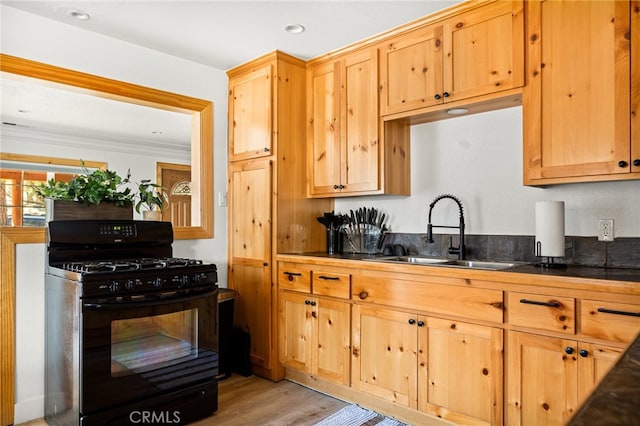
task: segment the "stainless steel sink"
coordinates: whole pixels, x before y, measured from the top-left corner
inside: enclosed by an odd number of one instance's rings
[[[414,256],[393,256],[368,259],[371,260],[394,263],[411,264],[464,268],[472,269],[499,270],[508,269],[518,265],[519,263],[490,261],[464,260],[456,260],[437,258]]]
[[[516,265],[515,263],[503,262],[486,261],[466,260],[453,260],[446,263],[447,266],[460,267],[474,269],[499,270],[512,268]]]
[[[371,259],[372,260],[387,262],[400,263],[431,265],[445,264],[450,261],[447,259],[435,258],[415,256],[395,256],[391,257],[386,257]]]

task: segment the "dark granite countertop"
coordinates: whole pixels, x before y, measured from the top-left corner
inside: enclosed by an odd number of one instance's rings
[[[567,425],[573,426],[592,425],[640,425],[640,337],[639,335],[576,413]]]
[[[633,282],[640,282],[640,268],[617,268],[595,267],[575,265],[565,265],[562,267],[551,268],[538,266],[532,263],[524,263],[521,265],[501,271],[516,273],[522,273],[551,276],[584,278],[588,279],[611,280]],[[310,252],[308,253],[289,253],[293,255],[317,257],[333,259],[374,261],[384,256],[377,254],[346,253],[344,254],[329,254],[325,252]]]

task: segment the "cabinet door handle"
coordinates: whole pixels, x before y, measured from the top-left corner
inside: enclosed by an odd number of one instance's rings
[[[423,327],[425,325],[424,321],[420,320],[417,323],[418,327]]]
[[[443,98],[444,96],[445,98],[450,96],[450,95],[449,93],[445,91],[443,94]]]
[[[409,324],[411,325],[415,324],[416,321],[414,320],[416,319],[410,318],[408,321]]]
[[[568,346],[568,347],[565,348],[565,352],[568,354],[573,354],[574,350],[574,348]]]
[[[333,184],[333,189],[335,190],[340,189],[339,185],[335,184],[334,186]]]
[[[316,306],[317,303],[315,301],[311,301],[310,304],[312,306]]]
[[[364,300],[369,297],[368,292],[364,291],[361,291],[359,294],[359,298],[362,300]]]
[[[345,185],[340,184],[339,187],[339,189],[344,189],[345,187]]]
[[[324,280],[331,280],[336,281],[341,279],[339,277],[335,277],[329,276],[321,275],[317,278]]]
[[[588,357],[589,353],[586,349],[581,349],[579,352],[579,354],[580,356],[585,358]]]
[[[434,99],[438,100],[441,99],[441,95],[440,94],[436,94],[434,97]]]
[[[618,162],[618,166],[621,168],[626,168],[628,166],[628,162],[623,160],[621,160]]]
[[[305,300],[305,305],[310,305],[311,303],[311,301],[309,300]]]
[[[636,166],[640,166],[640,159],[636,159],[633,161],[633,165]]]
[[[264,148],[264,152],[270,152],[270,148],[266,147]]]
[[[302,274],[301,273],[287,272],[286,271],[282,273],[288,276],[287,277],[289,281],[293,281],[294,280],[294,276],[302,276]]]
[[[605,313],[617,315],[640,317],[640,312],[631,312],[627,311],[615,310],[604,308],[598,308],[597,311],[601,313]]]
[[[525,304],[529,304],[543,306],[558,308],[561,306],[559,302],[555,301],[549,302],[538,301],[525,299],[520,299],[520,303]]]

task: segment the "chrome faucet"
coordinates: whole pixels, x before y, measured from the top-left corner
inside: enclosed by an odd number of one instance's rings
[[[433,228],[459,228],[459,244],[457,247],[453,247],[452,237],[450,237],[450,246],[448,250],[449,254],[458,254],[458,259],[463,260],[465,259],[465,252],[464,233],[465,225],[464,221],[463,208],[462,204],[458,198],[450,194],[438,195],[429,206],[427,233],[427,243],[433,243]],[[456,202],[459,208],[459,226],[432,225],[431,218],[432,211],[437,202],[446,198],[451,199]]]

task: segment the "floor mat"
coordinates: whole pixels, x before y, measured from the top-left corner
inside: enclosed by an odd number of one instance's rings
[[[398,421],[384,416],[377,413],[360,407],[356,405],[349,405],[319,422],[313,426],[409,426],[404,423]]]

